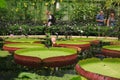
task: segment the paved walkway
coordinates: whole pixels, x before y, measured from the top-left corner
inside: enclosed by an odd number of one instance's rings
[[[90,38],[103,39],[103,38],[106,39],[119,39],[116,37],[104,37],[92,36],[87,37]],[[28,37],[35,38],[45,38],[45,35],[28,35]],[[11,37],[27,37],[23,35],[16,35],[12,36],[8,35],[6,36],[0,36],[0,37],[4,38]],[[88,38],[85,36],[70,36],[73,38]],[[65,38],[65,36],[63,35],[61,35],[57,37],[61,38]],[[52,35],[52,37],[56,37],[56,35]]]

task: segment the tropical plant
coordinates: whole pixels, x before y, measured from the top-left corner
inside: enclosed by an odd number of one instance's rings
[[[80,3],[74,3],[74,6],[72,7],[74,7],[72,12],[71,19],[77,21],[82,22],[87,24],[89,21],[89,24],[92,20],[94,23],[95,19],[95,16],[97,12],[99,9],[100,8],[96,8],[96,5],[91,4],[87,3],[84,1],[80,2],[82,3],[78,2]]]

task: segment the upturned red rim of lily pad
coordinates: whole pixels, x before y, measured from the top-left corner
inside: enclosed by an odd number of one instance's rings
[[[6,44],[3,46],[3,50],[8,51],[11,53],[14,53],[16,50],[28,48],[34,48],[38,47],[36,48],[46,47],[42,44],[30,43],[17,43],[15,44]]]
[[[81,51],[83,51],[90,48],[90,44],[55,44],[54,47],[66,47],[77,48],[81,48]]]
[[[119,64],[120,59],[116,58],[117,59],[113,58],[115,59],[109,58],[108,58],[101,60],[99,58],[99,60],[96,58],[90,58],[92,59],[88,59],[80,61],[78,61],[80,62],[76,64],[75,69],[79,75],[83,76],[89,80],[119,80],[119,74],[120,73],[117,74],[118,76],[115,77],[115,75],[111,76],[113,77],[109,76],[110,74],[105,75],[105,73],[101,72],[100,73],[98,72],[103,70],[99,70],[100,66],[99,65],[98,71],[96,71],[98,70],[93,67],[89,66],[86,64],[92,65],[96,63],[100,63],[100,64],[102,68],[105,67],[105,69],[108,65],[103,63],[103,62],[114,63],[114,61],[118,61]],[[111,71],[108,69],[105,70],[109,70],[107,72]],[[89,69],[85,68],[88,66],[88,68]],[[94,71],[92,71],[91,68],[92,68]],[[96,65],[94,65],[96,67],[97,69]],[[89,67],[91,67],[90,69]],[[95,70],[96,72],[94,72]],[[103,74],[100,74],[101,73]]]
[[[102,50],[103,55],[111,57],[120,57],[120,46],[118,45],[111,45],[107,46],[104,46]]]
[[[34,67],[33,65],[35,65],[35,67],[45,66],[46,67],[61,67],[74,64],[77,63],[78,59],[77,58],[77,52],[75,49],[63,48],[58,47],[60,48],[54,47],[56,48],[40,48],[26,49],[22,49],[15,51],[14,55],[14,59],[16,63],[20,64],[25,66]]]

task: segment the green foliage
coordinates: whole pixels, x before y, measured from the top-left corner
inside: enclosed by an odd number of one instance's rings
[[[108,1],[110,0],[102,1],[80,0],[82,1],[76,0],[65,1],[59,0],[26,0],[1,0],[0,5],[1,5],[0,10],[0,19],[1,23],[0,28],[0,35],[16,34],[17,35],[23,34],[26,35],[30,34],[33,35],[45,34],[44,31],[45,27],[43,26],[33,26],[36,25],[43,24],[43,21],[47,21],[45,11],[48,9],[46,8],[50,8],[50,11],[53,13],[57,20],[57,25],[51,27],[51,31],[53,35],[54,34],[58,33],[59,34],[64,35],[67,37],[71,35],[84,35],[88,37],[89,35],[93,36],[97,36],[99,34],[103,36],[117,36],[120,40],[120,29],[118,28],[119,24],[119,0],[114,0]],[[96,23],[95,22],[95,17],[98,11],[103,8],[105,10],[113,5],[112,9],[115,9],[118,19],[116,17],[117,23],[117,27],[114,28],[104,28],[104,26],[102,30],[100,27],[100,32],[98,32],[98,27],[93,25]],[[60,9],[58,10],[56,10],[56,1],[60,3]],[[64,20],[68,20],[65,22],[64,24]],[[66,24],[69,23],[69,25],[63,25]],[[32,25],[31,27],[27,25]],[[19,28],[21,27],[22,29]],[[92,25],[90,24],[94,24]],[[116,28],[116,30],[114,29]],[[77,25],[78,24],[80,25]],[[113,33],[110,33],[111,32]]]
[[[39,75],[32,73],[34,74],[30,73],[23,72],[19,74],[18,77],[18,78],[25,79],[31,79],[32,80],[32,79],[36,80],[38,76]]]
[[[52,46],[52,44],[51,37],[49,32],[44,33],[46,34],[44,45],[45,44],[47,48],[48,46],[48,48]]]
[[[1,50],[4,44],[4,39],[0,37],[0,50]]]
[[[89,24],[85,26],[81,26],[73,25],[72,26],[68,25],[55,25],[48,28],[44,26],[36,26],[22,25],[16,24],[14,25],[13,25],[9,27],[6,29],[5,28],[2,30],[1,31],[2,34],[0,35],[3,35],[3,33],[6,34],[23,35],[26,35],[24,36],[31,35],[43,35],[48,32],[48,35],[47,37],[47,34],[46,35],[46,38],[49,36],[49,34],[53,35],[56,35],[56,33],[59,35],[63,35],[67,36],[65,35],[69,36],[74,35],[85,36],[89,37],[90,36],[100,36],[98,35],[103,36],[111,36],[118,37],[119,35],[119,28],[118,26],[112,27],[106,27],[108,26],[101,27]]]
[[[6,5],[6,0],[0,0],[0,8],[6,8],[7,4]]]
[[[41,35],[39,34],[44,34],[44,26],[35,26],[21,25],[16,24],[11,26],[8,28],[8,34],[21,35],[27,35],[25,36],[30,35],[39,35],[37,34]]]
[[[2,9],[6,9],[5,11],[1,10],[0,11],[0,16],[2,13],[2,17],[5,18],[3,19],[8,21],[5,23],[11,23],[9,24],[18,23],[24,23],[28,24],[31,23],[35,24],[39,24],[43,23],[43,21],[47,20],[46,17],[45,11],[48,9],[49,10],[55,15],[58,20],[67,20],[68,22],[73,20],[74,21],[85,23],[92,22],[96,21],[95,20],[95,16],[100,9],[103,8],[105,10],[109,8],[111,8],[115,9],[119,17],[119,0],[109,0],[103,1],[105,0],[100,1],[82,0],[81,1],[77,0],[70,0],[66,1],[60,0],[0,0],[0,8]],[[60,8],[58,11],[56,8],[56,2],[59,2],[60,4]],[[118,6],[118,10],[117,8]]]
[[[63,77],[57,77],[57,76],[41,76],[34,73],[23,72],[19,74],[18,78],[15,79],[15,80],[83,80],[80,77],[76,77],[76,75],[65,74]],[[73,78],[72,77],[73,77]],[[72,78],[72,79],[71,78]]]
[[[118,35],[118,39],[120,42],[120,25],[118,28],[117,37]]]
[[[94,23],[95,19],[95,15],[97,14],[97,11],[99,11],[99,8],[95,7],[97,6],[89,3],[86,3],[84,0],[83,3],[75,3],[74,5],[74,9],[71,16],[72,20],[79,21],[80,21],[84,23],[88,23],[89,21],[89,24],[92,20]]]

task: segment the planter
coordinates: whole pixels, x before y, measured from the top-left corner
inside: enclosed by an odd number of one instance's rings
[[[11,53],[15,53],[13,52],[19,49],[32,48],[40,48],[45,46],[42,44],[29,43],[17,43],[15,44],[6,44],[3,46],[3,50],[8,51]]]
[[[111,45],[109,46],[104,46],[102,50],[103,55],[111,57],[120,57],[120,45]]]
[[[80,61],[78,62],[80,63],[76,64],[75,68],[78,74],[83,76],[89,80],[120,80],[119,72],[120,72],[119,68],[120,66],[120,59],[118,58],[113,58],[115,59],[111,58],[107,58],[102,60],[100,60],[96,58],[90,58],[92,59],[88,59]]]
[[[59,48],[55,47],[57,48],[41,48],[25,49],[17,50],[14,55],[14,59],[16,63],[26,66],[32,67],[36,66],[35,67],[45,66],[46,67],[60,67],[70,65],[77,63],[77,57],[76,50],[67,48]]]

